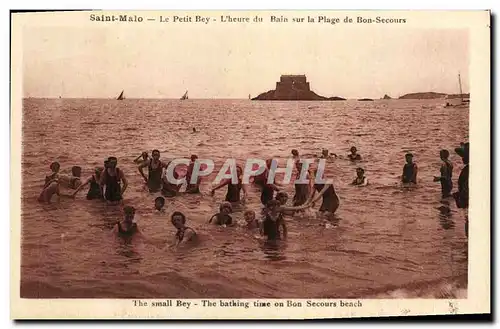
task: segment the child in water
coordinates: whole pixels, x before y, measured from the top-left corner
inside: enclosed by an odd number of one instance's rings
[[[94,174],[89,177],[88,179],[78,186],[78,187],[73,193],[71,198],[75,198],[78,192],[85,187],[85,186],[90,185],[87,194],[87,200],[99,199],[103,199],[103,195],[101,186],[99,185],[99,181],[104,168],[100,167],[96,167],[98,168],[95,168]]]
[[[230,215],[232,212],[232,207],[231,203],[225,201],[225,202],[221,203],[220,208],[219,207],[220,212],[214,215],[210,218],[209,223],[213,223],[211,222],[214,221],[214,224],[222,226],[231,226],[233,223],[232,217]]]
[[[157,211],[163,213],[165,213],[164,204],[165,206],[165,198],[160,196],[156,198],[154,202],[154,206]]]
[[[186,218],[184,214],[180,212],[176,211],[171,216],[171,220],[172,224],[177,230],[175,237],[176,239],[174,246],[178,246],[178,245],[187,243],[195,240],[197,236],[196,232],[191,228],[186,226]]]
[[[408,152],[405,156],[406,163],[403,168],[403,173],[401,177],[401,181],[405,184],[409,183],[416,184],[417,182],[417,175],[418,169],[417,165],[413,161],[413,154]]]
[[[38,198],[38,202],[43,202],[50,203],[51,198],[55,194],[60,196],[59,185],[59,176],[60,164],[57,162],[52,162],[50,165],[51,174],[50,174],[45,177],[45,181],[43,189]]]
[[[364,175],[364,171],[365,172],[363,168],[358,167],[356,170],[356,174],[357,176],[353,181],[351,184],[351,185],[358,186],[365,186],[368,184],[368,180],[367,179]]]
[[[256,214],[255,211],[251,210],[248,210],[244,212],[244,217],[246,224],[245,228],[249,229],[250,230],[259,229],[260,227],[259,222],[256,218]]]
[[[440,157],[443,162],[440,169],[440,176],[435,176],[434,179],[435,182],[441,182],[442,198],[446,198],[451,196],[451,192],[453,187],[452,179],[453,169],[453,164],[449,160],[449,151],[444,149],[440,151]]]

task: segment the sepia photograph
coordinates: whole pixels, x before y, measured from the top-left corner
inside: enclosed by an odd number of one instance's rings
[[[133,12],[81,11],[77,12],[12,13],[13,125],[18,119],[17,165],[19,215],[12,220],[14,240],[19,240],[18,285],[12,291],[21,301],[51,299],[133,299],[127,307],[180,308],[209,307],[258,310],[277,305],[269,299],[283,299],[283,307],[306,309],[348,307],[359,312],[366,300],[440,300],[453,309],[451,301],[471,299],[470,245],[480,243],[487,258],[479,266],[489,266],[489,193],[478,182],[489,182],[489,155],[474,160],[474,189],[469,192],[470,141],[474,155],[488,151],[489,133],[489,103],[480,88],[489,92],[489,58],[478,68],[477,39],[489,55],[489,12],[332,12],[211,11]],[[489,267],[476,270],[477,281],[483,272],[489,292]],[[461,25],[463,15],[470,15],[469,24],[483,29]],[[427,25],[417,17],[430,17]],[[469,200],[477,215],[469,213]]]

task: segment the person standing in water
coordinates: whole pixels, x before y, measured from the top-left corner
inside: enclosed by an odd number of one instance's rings
[[[221,183],[214,187],[211,191],[212,197],[215,193],[215,191],[227,185],[227,191],[225,201],[232,202],[232,203],[237,202],[244,202],[246,198],[247,194],[246,186],[242,182],[243,169],[239,166],[236,166],[237,176],[237,183],[233,185],[232,179],[228,178],[221,181]],[[243,197],[240,198],[240,191],[243,191]]]
[[[200,193],[199,187],[200,187],[201,180],[201,176],[198,176],[197,181],[193,183],[191,180],[193,174],[194,168],[195,163],[199,156],[195,155],[191,155],[190,161],[191,160],[187,170],[186,177],[186,182],[187,184],[185,193],[193,194],[197,194]]]
[[[141,175],[144,179],[148,187],[150,193],[154,193],[160,191],[162,187],[163,169],[167,167],[165,163],[160,160],[160,151],[156,149],[152,151],[152,158],[138,166],[138,169]],[[148,178],[144,173],[142,168],[148,167]]]
[[[312,184],[309,173],[306,173],[306,177],[307,183],[299,181],[302,172],[303,164],[299,162],[296,166],[297,172],[296,178],[294,183],[295,189],[295,194],[293,198],[293,206],[300,206],[306,203],[309,197]]]
[[[226,201],[220,205],[219,209],[219,213],[215,214],[209,219],[209,223],[213,223],[220,226],[232,226],[233,224],[233,220],[231,216],[230,215],[232,212],[232,204]]]
[[[45,182],[42,191],[39,196],[38,199],[39,202],[43,202],[50,203],[51,198],[54,194],[60,196],[59,185],[58,181],[59,177],[60,164],[57,162],[52,162],[50,165],[51,174],[47,175],[45,178]]]
[[[126,238],[130,238],[134,236],[137,237],[142,237],[142,234],[139,229],[137,225],[134,221],[135,213],[136,211],[134,207],[130,206],[127,206],[123,208],[124,213],[124,217],[123,221],[118,221],[112,230],[114,234],[120,237]]]
[[[351,184],[351,185],[358,186],[365,186],[368,184],[368,180],[364,175],[365,172],[363,168],[358,167],[356,170],[356,174],[357,176],[353,181]]]
[[[100,167],[96,167],[98,168],[95,168],[94,174],[92,175],[85,181],[73,192],[72,197],[75,198],[78,192],[84,188],[85,186],[89,185],[89,189],[86,196],[87,200],[102,199],[103,199],[103,195],[101,187],[99,184],[100,178],[104,169],[104,168]]]
[[[313,191],[309,200],[308,205],[312,205],[322,197],[322,203],[319,210],[322,214],[329,218],[334,214],[340,205],[340,201],[338,197],[334,188],[333,184],[327,184],[315,182]],[[317,173],[317,168],[314,172],[315,177]],[[316,191],[318,193],[315,197]]]
[[[357,153],[357,148],[354,146],[352,146],[350,150],[351,152],[348,156],[349,160],[354,161],[358,161],[362,159],[360,154]]]
[[[461,171],[458,180],[458,191],[453,194],[457,207],[463,209],[468,209],[469,203],[469,142],[463,144],[460,148],[456,148],[455,151],[462,159],[464,166]],[[468,220],[468,212],[466,212],[465,217],[465,231],[468,238],[468,229],[469,225]]]
[[[148,152],[144,151],[135,159],[134,158],[134,163],[139,164],[143,164],[147,162],[148,162],[149,158]]]
[[[117,157],[109,157],[104,171],[100,178],[100,185],[103,190],[104,188],[104,194],[105,200],[112,203],[120,201],[123,199],[123,195],[128,185],[128,183],[122,170],[117,167]],[[122,188],[120,183],[124,183]]]
[[[329,150],[327,149],[322,149],[322,152],[319,158],[328,159],[330,160],[334,158],[337,158],[337,155],[334,153],[329,153]]]
[[[440,176],[435,176],[434,179],[435,182],[440,182],[441,184],[442,198],[446,198],[452,195],[451,194],[453,185],[452,180],[453,168],[453,164],[449,160],[449,151],[444,149],[440,151],[440,157],[443,162],[440,169]]]
[[[269,170],[271,166],[273,160],[269,158],[266,162],[266,166],[265,170],[254,178],[254,184],[261,188],[261,201],[262,205],[266,206],[269,201],[273,200],[275,191],[279,191],[279,189],[275,183],[268,183]]]
[[[406,163],[403,168],[403,172],[401,178],[401,182],[404,184],[412,183],[413,184],[417,184],[417,177],[418,169],[417,164],[413,162],[413,154],[408,152],[405,156]]]

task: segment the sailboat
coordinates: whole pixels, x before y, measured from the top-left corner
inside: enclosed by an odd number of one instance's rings
[[[124,94],[124,90],[122,90],[122,91],[118,97],[117,96],[117,100],[121,100],[125,99]]]
[[[180,100],[185,100],[189,99],[188,95],[188,91],[186,89],[186,91],[182,97],[181,96]]]
[[[249,93],[248,98],[250,101],[251,99],[251,95]]]
[[[462,88],[461,83],[461,77],[460,73],[458,74],[459,90],[460,94],[459,95],[461,100],[460,104],[452,104],[447,102],[445,106],[446,107],[457,107],[461,108],[468,107],[469,105],[469,99],[464,100]]]

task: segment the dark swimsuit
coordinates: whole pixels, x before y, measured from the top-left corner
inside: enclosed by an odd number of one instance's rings
[[[326,191],[325,192],[322,196],[322,203],[320,208],[319,211],[324,212],[328,212],[333,213],[338,209],[339,205],[339,200],[334,189],[333,185],[330,184]],[[324,186],[324,184],[315,184],[314,186],[317,191],[319,192],[323,190]]]
[[[232,202],[236,202],[240,201],[240,193],[242,186],[241,182],[239,180],[237,184],[232,184],[232,182],[229,182],[226,196],[225,201]]]
[[[116,175],[113,176],[109,174],[108,170],[106,170],[102,173],[105,175],[105,183],[106,187],[105,194],[105,199],[109,201],[119,201],[122,199],[121,192],[120,180],[119,178],[120,174],[120,170],[116,167]]]
[[[353,185],[362,185],[364,183],[365,179],[365,177],[360,178],[358,177],[357,176],[353,182]]]
[[[469,178],[469,165],[467,164],[461,171],[461,172],[458,179],[458,192],[455,192],[453,195],[455,199],[457,207],[460,208],[468,208],[469,200],[469,188],[468,184]]]
[[[293,206],[298,206],[302,205],[307,201],[309,194],[309,185],[307,184],[301,184],[295,183],[295,194],[293,198]],[[298,180],[299,178],[300,173],[299,172],[296,179]]]
[[[117,223],[118,227],[118,233],[120,236],[129,237],[136,233],[138,229],[136,223],[133,223],[129,229],[127,230],[123,230],[123,228],[121,226],[121,222],[119,222]]]
[[[413,176],[415,171],[415,163],[411,163],[411,164],[406,163],[403,168],[403,175],[402,182],[405,183],[415,183],[416,185],[416,179],[411,180]]]
[[[357,160],[361,160],[361,156],[359,154],[353,155],[352,153],[348,155],[349,159],[353,161]]]
[[[90,181],[90,184],[89,189],[87,195],[87,200],[98,199],[102,199],[102,191],[99,184],[98,183],[96,178],[95,175],[92,175],[92,177]]]
[[[265,171],[265,172],[257,176],[256,176],[254,181],[257,185],[261,187],[261,203],[266,206],[268,202],[274,198],[274,191],[272,187],[268,184],[267,183],[267,171]]]
[[[148,174],[148,182],[147,184],[150,192],[158,192],[162,187],[162,173],[163,169],[161,161],[158,162],[158,166],[155,168],[152,167],[152,161],[149,162],[148,169],[149,173]]]
[[[189,229],[193,231],[194,232],[194,236],[192,237],[196,236],[196,232],[191,228],[190,227],[186,227],[182,230],[178,230],[176,234],[176,240],[177,238],[178,242],[182,242],[184,238],[184,235],[185,231]]]
[[[453,187],[452,179],[453,165],[449,162],[447,161],[442,164],[440,171],[441,173],[441,177],[440,181],[442,190],[442,197],[449,197]]]
[[[283,218],[281,213],[276,220],[277,221],[273,221],[269,215],[267,213],[266,217],[263,222],[263,227],[264,235],[266,235],[268,240],[277,240],[281,239],[281,235],[280,228],[281,222]]]

